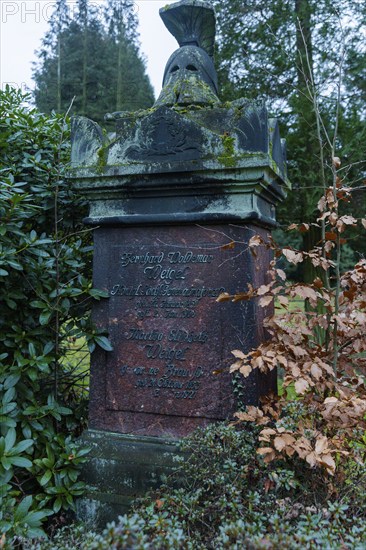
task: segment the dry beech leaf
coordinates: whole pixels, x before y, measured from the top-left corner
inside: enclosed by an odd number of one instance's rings
[[[337,239],[337,235],[334,231],[330,231],[325,233],[325,239],[329,241],[336,241]]]
[[[250,248],[259,246],[263,243],[263,239],[258,235],[256,235],[252,237],[251,238],[249,241],[249,246]]]
[[[272,489],[274,488],[275,484],[272,480],[268,479],[267,478],[264,484],[264,489],[266,494],[267,493]]]
[[[289,305],[289,299],[285,296],[279,295],[277,298],[278,301],[281,306],[286,307]]]
[[[311,453],[307,454],[305,459],[308,463],[313,469],[316,465],[317,461],[316,456],[314,452],[309,452]]]
[[[314,286],[319,289],[322,288],[323,288],[324,284],[323,286],[323,281],[318,277],[316,277],[313,282]]]
[[[304,233],[308,231],[309,231],[310,225],[306,223],[302,223],[299,228],[300,233]]]
[[[357,223],[357,219],[352,216],[348,215],[345,215],[341,217],[339,221],[342,221],[344,224],[349,225],[354,225]]]
[[[264,295],[265,294],[271,290],[272,286],[273,285],[261,285],[257,290],[257,295],[260,296]]]
[[[310,287],[308,286],[303,285],[299,285],[295,287],[295,291],[297,295],[304,299],[309,299],[315,301],[317,300],[318,296],[316,291]]]
[[[234,356],[235,357],[239,359],[245,359],[246,357],[246,355],[240,350],[234,350],[231,352]]]
[[[333,403],[337,403],[339,400],[335,397],[329,397],[324,400],[324,404]]]
[[[239,370],[240,372],[245,378],[249,376],[249,375],[252,371],[252,367],[249,365],[243,365]]]
[[[331,455],[327,454],[328,455],[323,455],[319,460],[320,465],[324,466],[327,470],[330,475],[333,475],[335,471],[336,467],[335,461],[334,460]]]
[[[276,450],[280,452],[285,448],[287,444],[285,440],[282,436],[276,436],[274,440],[274,446]]]
[[[231,300],[231,296],[226,292],[222,293],[221,293],[216,300],[216,302],[220,302],[229,301]]]
[[[272,435],[276,435],[277,431],[272,428],[266,428],[261,431],[259,436],[259,440],[264,441],[270,441],[270,436]],[[249,410],[249,407],[248,408]]]
[[[155,502],[156,506],[159,510],[164,506],[164,501],[159,499],[158,498]]]
[[[269,418],[265,416],[262,410],[256,407],[252,406],[248,406],[246,412],[239,412],[234,415],[236,417],[241,421],[256,422],[258,426],[259,425],[267,424],[269,420]]]
[[[333,165],[336,169],[340,168],[341,164],[341,159],[338,157],[333,157],[332,160]]]
[[[273,455],[275,454],[273,449],[270,447],[262,447],[258,449],[257,450],[257,454],[262,455],[273,454]]]
[[[234,249],[235,247],[235,242],[233,241],[227,244],[222,246],[221,249],[223,250],[227,250]]]
[[[328,448],[328,440],[326,436],[319,436],[316,441],[315,448],[315,452],[318,454],[323,454]]]
[[[315,363],[313,363],[310,370],[313,377],[317,380],[319,380],[322,376],[322,369]]]
[[[363,227],[366,229],[366,219],[362,219],[361,222]]]
[[[287,358],[284,356],[280,354],[277,354],[276,357],[277,362],[283,366],[283,367],[287,367],[288,363]]]
[[[320,212],[324,212],[326,205],[326,201],[324,195],[319,201],[317,205],[317,207]]]
[[[284,281],[285,281],[287,277],[286,278],[286,273],[281,269],[276,269],[277,275]]]
[[[273,296],[267,296],[260,298],[259,303],[259,304],[261,307],[265,307],[269,305],[270,305],[273,300]]]
[[[237,361],[230,366],[229,372],[232,373],[238,370],[239,370],[242,365],[242,361],[240,360],[241,361]]]
[[[300,395],[305,393],[309,387],[309,382],[305,379],[303,378],[299,378],[295,383],[295,390],[297,394],[301,394]]]
[[[295,265],[303,261],[303,254],[300,252],[296,252],[290,249],[286,248],[285,247],[282,251],[283,254],[289,262],[295,264]]]

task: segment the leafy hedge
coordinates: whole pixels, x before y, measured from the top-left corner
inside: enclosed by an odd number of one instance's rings
[[[103,294],[91,288],[91,235],[79,224],[86,207],[74,193],[65,179],[65,167],[69,152],[69,122],[60,115],[46,116],[27,106],[28,97],[9,87],[0,93],[0,401],[0,533],[5,533],[8,540],[13,536],[41,534],[41,525],[46,517],[74,506],[74,498],[83,492],[83,484],[78,481],[78,468],[88,450],[78,448],[72,438],[82,427],[84,416],[82,382],[84,374],[80,366],[82,352],[76,347],[81,336],[93,349],[96,337],[103,344],[105,339],[96,333],[88,318],[92,298],[100,298]]]
[[[287,464],[273,463],[268,466],[256,452],[259,429],[239,431],[222,423],[198,431],[183,442],[184,458],[180,460],[177,471],[165,487],[141,500],[130,514],[109,525],[100,535],[81,526],[60,530],[52,540],[29,543],[24,547],[29,550],[58,550],[81,549],[85,550],[124,549],[148,550],[161,549],[167,550],[174,549],[194,550],[213,549],[248,550],[306,549],[333,550],[364,549],[366,544],[366,500],[364,490],[366,475],[365,467],[350,462],[344,479],[335,489],[325,472],[313,470],[297,458]]]

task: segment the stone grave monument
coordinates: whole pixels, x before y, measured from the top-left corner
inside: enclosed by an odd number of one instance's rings
[[[263,339],[263,310],[254,302],[218,303],[217,299],[222,292],[234,293],[265,282],[270,259],[267,252],[249,253],[248,242],[256,233],[265,238],[275,224],[275,204],[284,199],[287,184],[284,145],[280,138],[277,120],[269,119],[264,103],[241,100],[228,104],[220,102],[213,58],[215,34],[215,16],[212,8],[204,1],[184,0],[160,9],[161,19],[180,45],[167,62],[161,94],[151,109],[135,112],[119,112],[105,116],[116,125],[114,134],[109,137],[94,121],[81,117],[73,120],[71,181],[90,203],[90,214],[84,222],[94,227],[94,287],[108,291],[108,297],[95,304],[93,315],[96,324],[109,338],[114,351],[95,350],[91,362],[89,431],[83,437],[92,450],[84,475],[94,490],[80,505],[81,513],[104,520],[126,511],[133,496],[159,483],[160,475],[171,468],[177,440],[195,429],[216,421],[231,418],[237,407],[236,396],[238,388],[229,371],[234,348],[248,352]],[[257,404],[262,395],[276,388],[274,376],[263,376],[257,371],[241,381],[241,398],[244,404]]]

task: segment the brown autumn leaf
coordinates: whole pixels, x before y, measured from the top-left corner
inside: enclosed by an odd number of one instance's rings
[[[326,451],[328,450],[328,440],[326,436],[321,435],[317,438],[315,446],[315,452],[318,454],[322,454]]]
[[[291,446],[295,444],[296,442],[296,440],[294,436],[290,434],[286,433],[282,435],[282,437],[285,441],[287,446]]]
[[[221,302],[230,301],[232,297],[226,292],[222,293],[221,293],[216,300],[216,302]]]
[[[285,296],[279,295],[277,298],[278,301],[280,305],[286,308],[289,304],[289,299]]]
[[[271,291],[273,284],[268,284],[270,285],[263,285],[258,288],[256,294],[258,295],[256,296],[261,296],[265,294],[266,294]]]
[[[248,377],[252,371],[253,370],[251,366],[249,365],[242,365],[244,366],[240,367],[239,372],[245,377],[243,378],[248,378]]]
[[[297,295],[304,299],[309,299],[313,301],[317,300],[318,296],[316,291],[310,287],[305,285],[297,285],[295,289]]]
[[[357,224],[357,219],[350,215],[345,215],[338,219],[344,223],[344,224],[348,225],[352,225],[352,226]]]
[[[316,277],[313,282],[313,284],[316,288],[321,289],[319,288],[323,288],[324,284],[323,286],[323,281],[318,277]]]
[[[276,272],[279,277],[284,281],[286,281],[286,273],[281,269],[276,269]]]
[[[366,219],[361,219],[362,226],[366,229]]]
[[[251,238],[249,241],[249,247],[251,248],[259,246],[262,244],[263,244],[263,238],[258,235],[256,235],[252,237]]]
[[[232,241],[231,242],[222,246],[221,247],[222,250],[230,250],[235,248],[235,243],[236,242]]]
[[[297,394],[301,395],[305,393],[309,387],[309,383],[306,379],[302,378],[299,378],[295,383],[295,390]]]
[[[337,234],[333,231],[329,231],[325,233],[325,236],[326,240],[331,241],[336,241],[337,239]]]
[[[257,454],[264,456],[265,455],[270,455],[274,457],[275,455],[275,451],[270,447],[262,447],[258,449],[257,450]]]
[[[283,254],[289,262],[294,264],[295,265],[303,261],[304,258],[302,253],[300,252],[295,252],[295,251],[288,248],[284,248],[282,251]]]
[[[248,406],[246,412],[238,412],[234,415],[239,421],[256,422],[257,425],[263,425],[269,423],[269,417],[265,416],[262,410],[257,407],[253,406]]]
[[[310,452],[310,453],[306,455],[305,459],[308,464],[313,468],[316,466],[317,462],[317,458],[314,452]]]
[[[242,365],[242,361],[240,360],[238,360],[230,366],[229,372],[231,373],[235,372],[240,369]]]
[[[250,300],[252,297],[252,293],[250,292],[244,292],[236,294],[233,296],[231,296],[231,300],[235,303],[235,302],[244,301]]]
[[[315,363],[313,363],[310,370],[312,375],[316,380],[320,380],[320,379],[322,376],[322,369]]]
[[[287,358],[279,353],[276,355],[276,359],[279,364],[286,368],[288,366],[288,362]]]
[[[299,227],[299,231],[300,233],[304,233],[308,231],[309,231],[310,225],[306,223],[302,223]]]
[[[275,487],[275,483],[271,480],[270,479],[266,479],[264,483],[264,489],[265,493],[267,493],[272,489]]]
[[[341,159],[338,157],[334,157],[332,158],[332,162],[333,166],[337,169],[340,168],[341,164]]]
[[[329,221],[331,225],[335,226],[338,220],[338,217],[336,213],[334,212],[332,212],[329,216]]]
[[[317,207],[320,212],[324,212],[326,205],[326,200],[324,196],[322,196],[320,200],[318,202]]]
[[[325,244],[324,246],[324,250],[328,253],[335,247],[335,243],[328,240]]]
[[[327,455],[322,455],[322,457],[318,459],[318,461],[320,465],[325,467],[327,471],[330,475],[334,475],[336,469],[336,465],[334,460],[330,454],[325,454]]]
[[[275,435],[278,433],[272,428],[266,428],[262,430],[259,435],[259,440],[262,441],[268,441],[269,443],[271,435]]]
[[[273,300],[273,296],[263,296],[265,297],[261,297],[259,301],[259,305],[262,307],[265,307],[271,304]]]
[[[234,350],[231,352],[234,356],[235,357],[239,359],[245,359],[246,357],[246,355],[240,350]]]
[[[281,452],[287,445],[286,441],[283,436],[278,436],[274,438],[274,446],[277,451]]]

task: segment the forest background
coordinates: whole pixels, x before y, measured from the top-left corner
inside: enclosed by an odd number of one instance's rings
[[[219,73],[220,97],[223,102],[241,97],[251,100],[265,100],[272,116],[280,118],[282,136],[287,139],[289,177],[293,184],[293,190],[278,211],[278,222],[283,228],[292,223],[308,223],[314,220],[316,205],[322,193],[324,178],[324,161],[330,150],[324,135],[334,126],[337,117],[337,149],[349,178],[358,181],[348,208],[356,217],[364,212],[366,203],[363,179],[365,175],[366,107],[366,8],[362,0],[319,0],[280,0],[276,2],[257,0],[209,1],[216,9],[218,29],[216,55],[216,65]],[[50,27],[39,53],[34,72],[36,105],[43,112],[65,112],[74,98],[72,113],[87,116],[101,123],[106,112],[147,108],[154,103],[154,95],[140,50],[137,13],[131,0],[106,0],[103,15],[90,0],[77,0],[77,8],[71,15],[66,0],[57,0],[55,12],[50,21]],[[342,253],[342,269],[347,269],[366,253],[366,245],[362,236],[354,231]],[[310,251],[321,236],[314,228],[300,237],[288,237],[282,230],[274,234],[282,244],[290,244]],[[315,270],[306,262],[299,268],[290,272],[293,277],[311,281]],[[324,126],[319,132],[314,103],[319,110]],[[339,71],[343,74],[341,94],[337,86]]]

